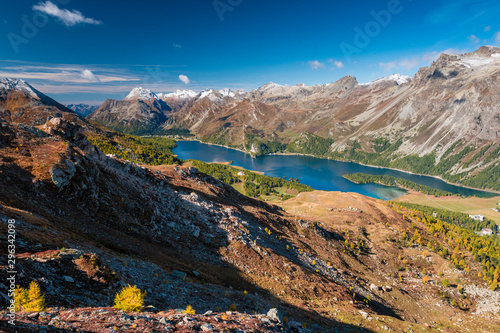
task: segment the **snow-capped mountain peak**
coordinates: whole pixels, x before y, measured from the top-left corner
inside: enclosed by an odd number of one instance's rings
[[[284,86],[277,84],[273,82],[270,82],[262,86],[255,90],[261,93],[279,92],[283,90]]]
[[[199,97],[199,99],[202,99],[208,97],[211,101],[215,101],[219,99],[220,98],[216,95],[216,91],[212,89],[207,89],[200,92]]]
[[[228,88],[223,88],[225,89],[219,90],[219,92],[222,96],[223,97],[235,97],[235,93],[233,92]]]
[[[500,64],[500,48],[492,46],[485,46],[480,48],[480,49],[476,51],[471,53],[467,53],[459,56],[459,60],[458,63],[468,68],[472,68],[490,65],[495,64]]]
[[[191,98],[195,98],[198,93],[194,91],[190,90],[182,90],[178,89],[178,90],[172,93],[165,93],[167,94],[159,93],[158,96],[159,98],[166,99],[171,99],[169,98],[184,100]]]
[[[150,90],[149,89],[145,89],[141,87],[137,87],[139,88],[134,88],[125,98],[125,100],[135,100],[137,99],[150,101],[154,99],[158,99],[158,96]]]
[[[268,83],[259,88],[261,90],[266,90],[275,88],[282,87],[282,86],[271,81],[271,82]]]
[[[11,90],[15,90],[20,91],[29,95],[36,98],[40,98],[38,91],[24,81],[20,79],[2,78],[4,79],[0,79],[0,89]]]

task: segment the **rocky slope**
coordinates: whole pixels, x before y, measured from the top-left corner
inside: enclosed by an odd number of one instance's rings
[[[135,88],[125,99],[120,101],[109,99],[104,102],[99,108],[87,117],[104,125],[126,133],[143,134],[154,134],[160,126],[166,123],[168,118],[167,116],[172,110],[163,100],[149,90],[141,88]]]

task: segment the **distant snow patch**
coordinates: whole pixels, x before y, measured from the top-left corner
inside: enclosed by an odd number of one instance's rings
[[[397,74],[393,74],[393,75],[386,77],[378,79],[374,81],[367,83],[363,83],[359,85],[372,85],[390,81],[394,81],[397,85],[401,85],[405,83],[411,82],[411,77],[403,75]]]

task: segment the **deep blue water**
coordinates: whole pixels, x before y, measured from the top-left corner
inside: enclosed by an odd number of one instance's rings
[[[234,161],[232,165],[242,167],[249,170],[259,171],[269,176],[277,177],[298,178],[302,184],[306,184],[317,190],[354,192],[371,197],[387,200],[393,200],[403,195],[407,192],[398,188],[372,184],[359,185],[342,178],[343,174],[359,172],[376,175],[390,175],[442,190],[469,196],[483,194],[484,192],[470,189],[449,184],[441,180],[432,177],[416,175],[404,172],[389,169],[365,166],[355,163],[337,161],[306,156],[290,155],[270,155],[254,158],[249,155],[239,151],[219,146],[205,144],[197,141],[177,141],[178,147],[174,149],[174,153],[182,160],[194,159],[209,163]]]

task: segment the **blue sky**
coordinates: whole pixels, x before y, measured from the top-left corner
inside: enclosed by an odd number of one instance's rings
[[[2,1],[0,16],[0,77],[16,77],[24,79],[40,90],[62,102],[101,102],[107,98],[123,98],[133,87],[142,86],[157,92],[170,92],[179,89],[191,89],[197,91],[208,88],[252,89],[271,81],[281,84],[305,83],[311,85],[333,82],[346,75],[356,76],[359,82],[366,82],[395,73],[413,76],[419,67],[427,66],[443,52],[461,53],[472,51],[483,45],[500,45],[500,3],[496,0],[475,1],[463,0],[450,1],[432,0],[345,1],[293,0],[262,1],[258,0],[165,0],[119,1],[69,0],[36,1]]]

